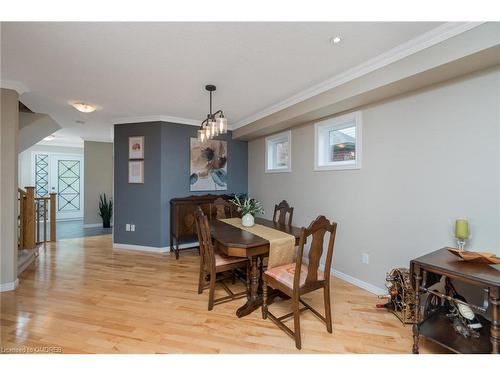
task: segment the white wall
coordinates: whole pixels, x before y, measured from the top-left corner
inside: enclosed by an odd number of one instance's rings
[[[310,123],[292,129],[292,173],[264,174],[264,138],[249,142],[249,194],[263,202],[269,218],[275,203],[285,199],[294,207],[294,225],[306,225],[318,215],[323,214],[339,223],[333,263],[334,269],[373,285],[383,287],[386,272],[397,266],[408,266],[410,259],[454,243],[452,234],[454,218],[465,217],[470,219],[472,236],[469,247],[473,249],[490,250],[500,254],[500,70],[496,69],[466,77],[360,109],[363,117],[363,165],[362,170],[313,172],[314,125]],[[364,251],[370,254],[370,265],[361,264],[361,255]]]

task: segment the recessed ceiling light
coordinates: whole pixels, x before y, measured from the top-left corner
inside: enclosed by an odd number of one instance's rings
[[[343,39],[339,36],[334,36],[336,37],[332,37],[330,41],[333,44],[337,44],[341,42],[342,40]]]
[[[70,105],[74,107],[77,110],[81,112],[88,113],[94,112],[97,108],[97,106],[93,104],[82,102],[70,102]]]
[[[50,135],[46,137],[42,140],[47,141],[51,141],[55,139],[55,136],[54,135]]]

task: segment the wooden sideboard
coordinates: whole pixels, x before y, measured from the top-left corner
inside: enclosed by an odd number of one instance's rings
[[[198,239],[196,232],[194,212],[199,205],[211,222],[216,213],[212,209],[211,205],[215,199],[220,197],[227,200],[232,198],[232,196],[226,195],[218,195],[206,194],[208,195],[192,196],[170,199],[170,249],[175,252],[176,259],[179,258],[180,245],[189,245],[183,249],[191,249],[197,246]],[[196,244],[190,247],[189,244]]]
[[[496,267],[485,264],[463,261],[444,248],[412,260],[410,265],[416,294],[416,305],[420,307],[421,294],[429,291],[431,286],[427,282],[433,275],[444,276],[477,286],[488,291],[488,300],[492,318],[491,323],[485,319],[479,338],[466,338],[455,332],[450,321],[446,316],[447,311],[438,310],[430,316],[420,319],[421,308],[416,309],[417,323],[413,325],[413,336],[414,340],[413,353],[419,353],[419,336],[421,335],[457,353],[491,353],[500,354],[500,270]]]

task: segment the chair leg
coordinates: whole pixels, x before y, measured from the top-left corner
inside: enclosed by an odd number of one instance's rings
[[[235,284],[236,280],[236,271],[234,268],[232,271],[232,279],[231,281],[233,286]]]
[[[198,287],[198,294],[202,294],[203,290],[204,283],[205,279],[204,274],[203,264],[200,260],[199,280]]]
[[[301,342],[300,321],[300,312],[299,297],[298,295],[293,297],[293,301],[292,302],[293,306],[294,324],[294,332],[296,347],[297,349],[301,349]]]
[[[327,331],[332,334],[332,318],[331,314],[330,293],[330,288],[329,283],[326,283],[324,287],[324,293],[325,313],[325,318],[327,327]]]
[[[209,296],[209,300],[208,309],[210,312],[213,308],[214,304],[214,299],[216,283],[216,274],[214,273],[210,273],[210,281]]]
[[[262,311],[262,317],[263,319],[267,319],[267,313],[268,309],[267,307],[268,293],[267,284],[264,280],[263,282],[263,292]]]

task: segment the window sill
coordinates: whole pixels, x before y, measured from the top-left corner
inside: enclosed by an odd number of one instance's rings
[[[314,171],[320,171],[318,172],[325,171],[346,170],[360,170],[362,166],[358,165],[325,165],[323,166],[316,166],[314,167]]]
[[[267,169],[266,168],[265,173],[287,173],[291,172],[291,168],[287,168],[285,169]]]

